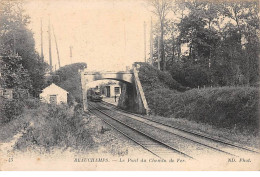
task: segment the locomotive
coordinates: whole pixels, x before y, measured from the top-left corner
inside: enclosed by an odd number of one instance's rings
[[[87,97],[90,101],[97,102],[101,102],[102,101],[102,97],[100,91],[92,88],[88,90],[87,93]]]

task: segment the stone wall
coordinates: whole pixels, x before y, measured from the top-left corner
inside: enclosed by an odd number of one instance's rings
[[[121,87],[122,87],[122,92],[120,96],[118,106],[122,109],[137,113],[142,114],[149,114],[149,109],[145,98],[144,95],[141,84],[138,77],[138,73],[134,68],[134,78],[135,82],[132,84],[123,83]]]
[[[81,79],[82,91],[83,103],[84,111],[88,111],[87,96],[87,91],[88,87],[87,84],[92,81],[104,79],[112,79],[121,81],[121,83],[123,83],[121,87],[122,89],[121,96],[120,94],[118,106],[123,109],[137,113],[144,114],[148,114],[149,110],[143,91],[140,80],[139,81],[138,71],[136,70],[136,66],[133,66],[133,70],[126,72],[104,72],[106,73],[93,72],[81,71]]]

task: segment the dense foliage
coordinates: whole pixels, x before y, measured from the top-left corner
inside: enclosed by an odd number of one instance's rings
[[[11,121],[16,118],[17,118],[17,116],[21,115],[24,109],[24,103],[22,101],[18,100],[8,100],[0,96],[0,125],[3,124],[7,123]]]
[[[2,56],[0,59],[0,72],[1,70],[0,84],[2,88],[24,89],[31,89],[31,81],[27,70],[25,70],[21,63],[21,57],[11,56]]]
[[[251,134],[257,134],[259,131],[259,116],[258,112],[259,92],[257,87],[220,87],[200,89],[193,89],[183,92],[179,92],[180,88],[185,88],[171,78],[171,76],[153,67],[146,64],[142,64],[140,69],[139,76],[141,82],[144,90],[148,105],[152,112],[152,114],[168,117],[181,118],[191,120],[202,123],[206,123],[214,126],[220,128],[236,129],[242,132],[247,132]],[[164,79],[160,78],[163,73]]]
[[[146,96],[148,103],[154,114],[155,114],[167,117],[171,117],[182,118],[195,121],[209,124],[220,128],[237,129],[242,132],[248,132],[256,135],[259,131],[259,123],[258,104],[259,98],[258,89],[254,88],[246,87],[223,87],[221,88],[193,89],[189,91],[182,93],[175,93],[167,89],[163,89],[159,91],[156,90],[148,93]]]
[[[0,96],[0,125],[3,124],[7,124],[7,123],[12,121],[12,120],[21,118],[21,116],[24,112],[25,109],[38,109],[40,106],[40,100],[36,98],[17,99],[14,99],[10,100]]]
[[[73,63],[75,64],[67,65],[61,68],[55,72],[55,75],[59,76],[59,78],[58,80],[54,80],[55,83],[69,92],[70,95],[74,97],[77,102],[81,102],[82,99],[81,82],[79,70],[81,70],[87,67],[87,64],[85,63]]]
[[[152,66],[146,63],[137,63],[139,62],[135,63],[138,64],[141,66],[139,70],[139,77],[145,90],[146,91],[150,91],[158,89],[159,90],[165,88],[174,90],[179,91],[184,91],[188,89],[189,88],[184,87],[175,80],[172,77],[168,72],[164,72],[159,70]]]
[[[21,57],[21,60],[14,64],[17,65],[22,64],[22,68],[24,68],[28,73],[32,87],[29,88],[29,91],[35,96],[37,97],[44,85],[44,76],[47,65],[46,63],[43,63],[38,54],[35,50],[35,43],[32,31],[27,28],[28,24],[30,23],[29,18],[24,12],[23,6],[22,2],[14,1],[1,1],[0,4],[0,56],[4,56],[17,55]],[[8,61],[6,60],[8,66],[16,62],[14,57]],[[7,82],[12,82],[11,80]]]
[[[183,85],[191,87],[206,86],[224,86],[247,85],[254,85],[259,82],[259,67],[258,58],[260,53],[259,40],[259,1],[225,1],[221,3],[196,0],[183,1],[183,0],[176,1],[168,0],[152,0],[147,3],[151,5],[151,11],[155,13],[158,18],[158,22],[154,27],[154,47],[153,64],[163,70],[168,70],[172,74],[173,78]],[[160,38],[159,46],[157,38]]]
[[[34,125],[27,128],[27,133],[23,137],[19,139],[14,147],[20,150],[24,150],[30,147],[42,147],[48,151],[56,147],[65,149],[68,148],[74,148],[78,150],[82,150],[87,149],[93,145],[93,141],[89,130],[85,128],[86,123],[83,119],[82,114],[78,111],[73,114],[73,111],[68,108],[67,106],[63,105],[59,106],[47,105],[41,105],[40,109],[35,114],[32,121]]]

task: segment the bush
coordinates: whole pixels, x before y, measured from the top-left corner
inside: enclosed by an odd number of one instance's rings
[[[258,107],[259,97],[258,88],[254,87],[224,87],[200,89],[194,89],[184,92],[178,92],[188,90],[173,79],[169,73],[160,71],[151,65],[143,63],[136,63],[141,65],[139,73],[139,77],[142,84],[146,99],[151,110],[152,114],[168,117],[182,118],[212,125],[218,128],[222,128],[235,129],[241,132],[246,132],[252,134],[258,134],[259,130],[259,122]]]
[[[163,89],[163,88],[175,90],[180,91],[184,91],[188,89],[185,87],[184,87],[171,77],[171,75],[167,72],[165,72],[161,71],[154,67],[146,63],[136,63],[138,64],[142,65],[141,66],[139,70],[139,78],[145,91],[152,91],[156,89]]]
[[[24,112],[24,108],[31,109],[36,109],[40,106],[40,102],[39,99],[34,98],[22,99],[15,99],[9,100],[2,97],[0,97],[0,104],[1,102],[0,109],[0,123],[7,123],[19,116]]]
[[[25,100],[24,101],[24,105],[29,109],[37,109],[40,105],[41,104],[39,99],[34,98],[30,98]]]
[[[202,87],[205,86],[210,85],[210,78],[209,72],[207,69],[208,66],[204,66],[197,64],[186,63],[182,63],[176,62],[169,68],[169,71],[172,77],[178,82],[182,85],[185,86],[193,88],[197,88],[198,86]]]
[[[44,105],[46,106],[41,106],[41,113],[40,113],[34,117],[34,124],[28,129],[26,134],[16,143],[16,148],[23,149],[31,145],[36,145],[39,147],[44,147],[47,151],[52,149],[56,147],[61,148],[69,148],[69,147],[81,150],[87,149],[93,145],[93,141],[91,136],[89,130],[85,128],[85,123],[79,111],[76,115],[72,113],[74,112],[65,105],[57,106],[48,105]]]
[[[61,67],[61,68],[54,73],[58,76],[59,76],[59,80],[53,81],[56,84],[62,88],[63,88],[69,92],[69,104],[73,104],[71,103],[75,101],[78,103],[82,103],[82,97],[81,84],[81,80],[79,70],[81,70],[87,67],[87,64],[85,63],[76,63],[68,65]]]
[[[24,103],[22,101],[18,100],[9,100],[2,97],[0,97],[0,123],[7,123],[14,119],[18,116],[22,114],[24,106]]]
[[[184,118],[186,119],[209,124],[215,126],[215,127],[232,129],[235,128],[241,131],[248,132],[252,134],[257,134],[259,131],[259,119],[258,110],[259,94],[257,88],[249,87],[223,87],[219,88],[193,89],[189,91],[183,93],[179,93],[172,91],[168,89],[156,90],[146,93],[146,98],[149,106],[153,113],[161,116],[170,117]]]
[[[146,97],[149,107],[151,110],[152,114],[164,116],[169,116],[170,95],[174,93],[174,91],[168,89],[162,88],[164,89],[156,89],[147,93],[146,92]]]

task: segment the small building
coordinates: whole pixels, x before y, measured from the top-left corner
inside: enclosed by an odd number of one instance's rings
[[[30,97],[29,92],[29,90],[27,89],[23,89],[17,88],[19,89],[14,89],[10,88],[6,89],[0,87],[0,96],[4,97],[5,98],[10,100],[15,99],[22,98],[26,99]]]
[[[13,99],[13,89],[5,89],[0,87],[0,96],[4,96],[3,97],[10,100]]]
[[[44,89],[43,90],[41,94],[40,95],[41,100],[44,102],[51,104],[59,104],[63,103],[67,104],[67,102],[68,92],[62,88],[58,86],[53,83],[52,84]]]
[[[114,97],[116,95],[117,97],[120,96],[121,92],[121,86],[118,84],[109,84],[105,85],[105,86],[102,92],[106,97]]]

